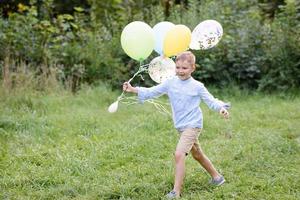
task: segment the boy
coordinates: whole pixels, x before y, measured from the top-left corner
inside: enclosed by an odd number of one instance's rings
[[[191,75],[195,68],[195,57],[189,50],[178,55],[176,59],[176,77],[165,81],[158,85],[150,88],[140,87],[132,87],[127,81],[123,85],[123,90],[128,92],[137,93],[139,101],[142,102],[148,99],[156,97],[164,94],[168,95],[172,109],[174,126],[180,132],[180,138],[175,151],[175,181],[173,190],[167,194],[168,198],[172,199],[180,197],[185,171],[185,158],[190,151],[195,160],[199,162],[207,171],[212,177],[211,183],[218,186],[224,183],[225,181],[224,177],[218,173],[211,162],[202,151],[198,141],[198,137],[203,125],[203,119],[202,112],[199,106],[201,99],[207,104],[209,108],[220,112],[225,118],[229,118],[229,113],[225,108],[229,106],[223,102],[216,99],[212,96],[201,82],[195,80]]]

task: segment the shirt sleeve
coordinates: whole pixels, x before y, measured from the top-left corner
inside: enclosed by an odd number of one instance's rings
[[[141,87],[136,87],[138,92],[138,99],[140,103],[144,103],[144,101],[150,99],[155,98],[167,93],[168,89],[168,85],[167,82],[169,81],[164,81],[164,82],[156,86],[150,87],[151,88]]]
[[[223,107],[226,108],[227,104],[226,104],[222,101],[218,100],[218,99],[213,97],[213,95],[211,95],[204,85],[201,82],[200,89],[200,96],[202,100],[206,103],[209,108],[216,111],[221,111],[219,110]]]

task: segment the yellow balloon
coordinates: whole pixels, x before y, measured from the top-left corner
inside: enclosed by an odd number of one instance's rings
[[[164,49],[163,51],[166,57],[167,56],[168,57],[176,55],[188,49],[189,45],[191,41],[191,31],[187,26],[183,25],[175,25],[174,27],[169,30],[166,34],[164,41]]]

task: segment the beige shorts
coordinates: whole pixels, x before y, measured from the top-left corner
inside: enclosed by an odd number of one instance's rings
[[[180,151],[186,153],[186,155],[190,152],[193,146],[194,146],[198,149],[200,148],[200,144],[199,143],[198,138],[200,134],[201,130],[200,128],[189,128],[181,132],[180,133],[180,138],[176,148],[176,151]]]

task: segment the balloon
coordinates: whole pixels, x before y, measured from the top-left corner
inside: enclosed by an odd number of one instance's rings
[[[154,39],[154,33],[151,27],[147,24],[143,22],[139,21],[135,21],[130,23],[123,29],[121,36],[121,45],[126,54],[132,58],[136,60],[141,61],[145,59],[150,55],[153,50],[155,42]]]
[[[201,49],[203,50],[211,48],[215,46],[220,40],[223,34],[223,30],[221,24],[218,22],[214,20],[205,20],[197,25],[193,31],[190,45],[189,45],[191,49],[197,50]]]
[[[165,22],[161,22],[155,25],[153,28],[155,39],[155,44],[154,49],[158,54],[163,55],[163,47],[164,41],[166,34],[169,30],[175,26],[174,24],[170,22],[164,21]]]
[[[116,101],[110,105],[108,109],[108,112],[113,113],[117,111],[118,107],[118,101]]]
[[[176,74],[175,70],[176,66],[173,60],[167,57],[158,56],[151,61],[148,68],[149,74],[152,80],[158,83],[160,83],[166,80],[175,76]]]
[[[187,50],[191,40],[191,32],[189,28],[184,25],[176,25],[168,31],[165,38],[164,42],[164,46],[163,50],[165,55],[168,57],[175,55],[186,50]]]

